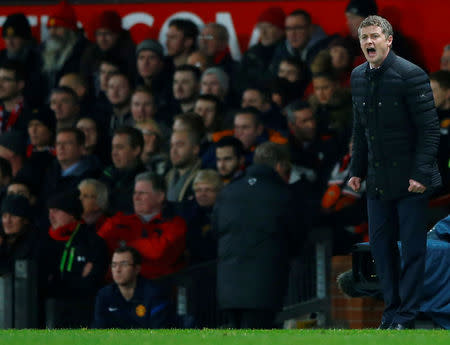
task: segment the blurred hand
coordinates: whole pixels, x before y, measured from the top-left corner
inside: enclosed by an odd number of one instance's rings
[[[82,273],[82,277],[84,278],[88,276],[92,270],[93,266],[94,265],[90,262],[87,262],[83,269]]]
[[[418,193],[423,193],[426,189],[426,187],[420,183],[412,179],[409,179],[409,186],[408,190],[409,192]]]
[[[347,184],[353,191],[358,192],[360,190],[361,186],[361,178],[359,177],[354,177],[356,176],[352,177],[351,177]]]

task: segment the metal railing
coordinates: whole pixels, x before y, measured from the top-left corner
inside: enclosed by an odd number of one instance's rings
[[[286,320],[299,318],[310,313],[315,313],[317,317],[317,326],[326,328],[330,323],[330,304],[329,289],[330,283],[331,241],[328,229],[313,229],[313,236],[303,252],[290,263],[289,281],[283,309],[276,316],[276,324],[281,325]],[[176,326],[182,328],[215,328],[226,327],[226,321],[222,312],[217,308],[216,287],[216,272],[217,262],[213,261],[186,268],[180,272],[161,278],[160,281],[173,291],[174,309],[178,321]],[[47,328],[58,327],[55,316],[60,314],[57,318],[61,317],[60,309],[67,308],[66,304],[72,301],[65,301],[59,306],[54,303],[40,303],[38,294],[37,269],[34,263],[30,261],[21,260],[16,262],[15,273],[0,277],[0,328],[39,328],[39,315],[47,315],[45,324]],[[74,305],[74,308],[80,308],[87,309],[84,305]]]
[[[317,318],[317,326],[326,328],[330,323],[330,299],[329,295],[331,256],[331,241],[330,230],[325,228],[313,229],[313,235],[302,254],[291,261],[290,266],[288,287],[283,308],[276,316],[276,324],[280,325],[286,320],[298,318],[311,313],[315,313]],[[214,328],[226,326],[226,321],[222,312],[217,308],[216,297],[216,270],[217,262],[213,261],[190,267],[183,271],[163,278],[163,280],[174,288],[175,307],[177,315],[180,320],[180,327]]]
[[[38,279],[36,262],[24,260],[17,260],[15,263],[15,269],[13,273],[0,277],[0,328],[14,328],[18,329],[25,328],[37,328],[39,325],[38,317],[39,313],[38,285],[37,279]]]

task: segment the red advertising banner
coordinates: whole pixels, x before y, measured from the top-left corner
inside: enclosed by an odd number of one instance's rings
[[[96,17],[103,11],[108,9],[117,11],[122,17],[122,24],[125,29],[129,29],[133,38],[137,43],[146,38],[155,38],[164,43],[168,22],[174,18],[188,18],[201,26],[209,22],[219,22],[228,28],[230,35],[230,48],[234,57],[238,59],[247,48],[258,40],[258,33],[255,27],[258,15],[265,9],[272,6],[280,6],[288,13],[299,8],[304,9],[311,13],[314,23],[320,25],[328,34],[337,33],[346,34],[347,30],[346,26],[345,11],[348,0],[318,0],[314,1],[271,1],[213,2],[183,3],[104,4],[74,5],[80,26],[84,27],[89,38],[93,38],[91,30]],[[379,14],[388,18],[396,30],[414,41],[418,54],[428,70],[433,71],[438,69],[443,46],[450,43],[450,28],[447,23],[450,6],[450,0],[429,0],[425,1],[405,0],[378,0]],[[46,23],[55,6],[46,6],[42,5],[24,6],[16,5],[14,6],[0,6],[0,25],[3,25],[7,15],[17,12],[25,13],[29,19],[32,26],[35,37],[42,40],[47,36]]]

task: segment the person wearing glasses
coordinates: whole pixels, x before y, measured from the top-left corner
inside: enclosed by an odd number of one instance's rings
[[[166,293],[162,286],[150,280],[145,279],[140,275],[142,259],[141,255],[135,248],[124,246],[116,249],[112,257],[111,266],[111,270],[114,283],[102,288],[97,295],[96,299],[93,328],[167,328],[171,326],[172,316],[172,311],[170,303]]]
[[[286,35],[286,40],[280,42],[275,50],[270,67],[272,74],[276,75],[281,60],[290,57],[294,57],[305,63],[309,66],[315,56],[321,50],[325,48],[329,42],[329,38],[320,26],[313,24],[311,16],[306,10],[298,9],[292,12],[286,17],[284,30]]]

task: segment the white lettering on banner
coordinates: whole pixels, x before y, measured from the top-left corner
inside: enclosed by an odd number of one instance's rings
[[[239,44],[233,22],[231,16],[232,15],[228,12],[218,12],[216,15],[216,22],[221,24],[225,26],[227,28],[229,35],[230,38],[229,42],[229,46],[231,53],[232,57],[236,60],[241,60],[241,53],[240,49]]]
[[[159,42],[163,45],[165,53],[167,53],[166,47],[166,43],[167,37],[166,37],[169,26],[170,21],[174,19],[185,19],[190,20],[196,24],[200,32],[204,25],[204,24],[203,20],[198,16],[195,14],[191,12],[177,12],[172,15],[168,18],[166,20],[162,26],[160,30],[159,37]]]
[[[46,15],[44,15],[40,17],[40,41],[43,42],[47,39],[48,35],[47,25],[48,19],[49,17]]]
[[[260,36],[260,31],[257,27],[256,24],[253,30],[251,37],[249,41],[248,48],[249,48],[254,45],[258,43]]]
[[[127,15],[122,18],[122,27],[127,30],[128,30],[133,26],[137,24],[144,24],[149,26],[152,27],[154,22],[154,17],[147,13],[143,12],[138,12],[134,13],[131,13]]]
[[[38,17],[33,15],[29,16],[27,16],[27,18],[29,22],[31,27],[36,27],[38,24]]]
[[[31,27],[37,26],[38,22],[38,20],[37,16],[27,16],[29,22]],[[3,26],[7,18],[7,16],[0,16],[0,26]]]
[[[224,25],[227,29],[230,37],[229,46],[233,59],[240,60],[242,56],[237,35],[231,15],[229,12],[218,12],[216,15],[216,22]],[[194,22],[198,27],[200,31],[205,24],[201,17],[194,13],[185,11],[181,12],[177,12],[168,17],[160,29],[158,38],[165,50],[166,37],[170,20],[175,19],[175,18],[188,19]],[[122,27],[127,30],[131,29],[135,24],[143,24],[152,27],[154,23],[154,18],[152,15],[145,12],[135,12],[125,15],[122,19]],[[47,23],[49,18],[48,14],[39,16],[32,15],[27,16],[27,17],[32,27],[40,26],[40,41],[44,42],[48,37]],[[259,39],[259,31],[255,25],[249,43],[249,47],[257,43]],[[5,16],[0,16],[0,26],[3,25],[7,17]],[[80,29],[83,27],[82,23],[78,21],[77,25]]]

